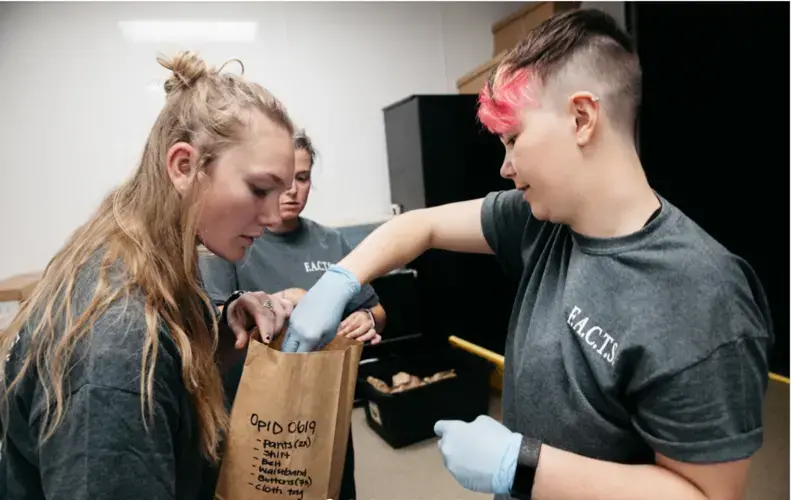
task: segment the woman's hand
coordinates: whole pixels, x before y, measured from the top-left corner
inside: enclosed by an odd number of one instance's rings
[[[297,305],[302,298],[307,292],[306,290],[298,288],[289,288],[278,292],[277,291],[274,295],[284,299],[290,302],[295,306]]]
[[[370,341],[372,345],[378,344],[381,340],[381,335],[377,333],[372,315],[367,310],[358,310],[349,315],[339,326],[336,334],[342,336],[352,339],[356,339],[362,342]]]
[[[256,337],[260,341],[267,344],[282,331],[293,309],[293,304],[281,295],[269,295],[263,292],[249,292],[243,294],[231,303],[227,312],[227,318],[228,326],[235,336],[234,349],[245,349],[251,337]]]

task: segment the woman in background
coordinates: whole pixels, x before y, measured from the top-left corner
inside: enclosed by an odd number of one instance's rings
[[[288,301],[258,292],[234,300],[220,321],[199,280],[197,248],[199,243],[227,260],[238,260],[268,225],[279,224],[279,197],[294,173],[293,125],[281,103],[261,86],[211,68],[193,53],[182,53],[171,59],[158,61],[173,73],[165,84],[167,100],[152,129],[136,172],[105,199],[96,213],[78,229],[48,265],[41,281],[8,330],[0,335],[0,355],[3,359],[2,406],[3,451],[0,460],[0,499],[196,499],[207,462],[217,459],[218,443],[228,423],[221,380],[221,368],[234,365],[247,342],[247,330],[255,323],[264,342],[281,329],[291,310]]]
[[[328,267],[339,261],[352,250],[339,231],[300,216],[307,202],[311,186],[311,175],[316,156],[316,152],[309,137],[301,132],[294,137],[295,163],[293,185],[280,196],[280,223],[269,226],[265,234],[253,244],[244,260],[231,263],[219,256],[209,254],[201,255],[200,266],[206,290],[218,306],[222,307],[226,298],[237,290],[256,290],[283,296],[293,303],[298,302],[301,295],[315,284]],[[346,306],[343,319],[336,334],[375,344],[381,340],[380,334],[385,325],[386,315],[373,288],[365,284]],[[350,432],[340,500],[352,500],[356,498],[353,443]],[[231,405],[241,378],[243,360],[225,376],[226,391]]]

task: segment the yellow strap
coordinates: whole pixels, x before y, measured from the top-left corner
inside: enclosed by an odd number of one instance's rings
[[[494,364],[499,368],[502,369],[504,365],[504,357],[501,355],[467,341],[455,336],[450,336],[449,339],[450,344],[465,350],[481,357]]]
[[[501,355],[477,345],[455,336],[449,336],[449,343],[451,344],[483,358],[497,366],[502,371],[504,364],[504,357]],[[770,373],[769,378],[774,381],[789,385],[789,378],[775,373]]]

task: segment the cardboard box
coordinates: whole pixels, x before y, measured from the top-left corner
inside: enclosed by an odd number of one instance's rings
[[[526,34],[545,20],[558,13],[579,8],[581,2],[529,2],[523,7],[492,26],[492,33],[494,37],[494,55],[513,49]]]
[[[17,301],[22,301],[28,298],[42,277],[42,272],[31,272],[10,277],[0,281],[0,302]]]

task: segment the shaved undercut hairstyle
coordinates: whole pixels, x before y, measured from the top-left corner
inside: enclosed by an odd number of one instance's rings
[[[556,84],[561,86],[585,85],[589,88],[573,88],[572,91],[583,90],[590,91],[600,100],[601,108],[615,128],[630,135],[634,133],[640,103],[642,74],[635,46],[629,35],[621,29],[611,16],[595,9],[577,9],[554,15],[529,32],[525,37],[495,68],[480,93],[478,117],[490,132],[501,135],[519,125],[519,112],[527,105],[538,105],[538,91]]]

